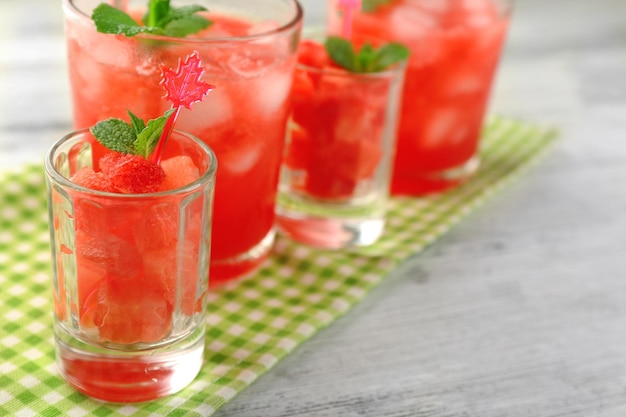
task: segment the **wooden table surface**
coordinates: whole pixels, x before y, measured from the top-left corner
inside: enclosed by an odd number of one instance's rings
[[[558,126],[562,133],[557,147],[519,182],[481,208],[426,251],[408,261],[352,311],[299,348],[217,413],[217,417],[350,416],[393,417],[558,417],[626,416],[626,163],[626,0],[518,0],[512,27],[493,96],[491,110],[537,123]],[[44,151],[71,127],[60,1],[38,0],[1,0],[0,5],[0,168],[41,159]],[[308,25],[321,25],[324,13],[322,0],[305,0]]]

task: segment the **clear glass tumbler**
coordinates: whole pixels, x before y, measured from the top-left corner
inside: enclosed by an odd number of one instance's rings
[[[356,73],[329,66],[318,68],[301,63],[297,65],[292,96],[293,108],[289,124],[289,138],[281,176],[277,209],[277,226],[279,231],[291,239],[317,247],[332,248],[371,245],[383,234],[394,150],[405,63],[404,61],[386,70],[374,73]]]
[[[303,14],[297,0],[171,0],[171,6],[198,4],[209,10],[203,15],[214,23],[202,32],[182,38],[176,38],[143,34],[133,37],[98,33],[90,17],[92,9],[102,0],[63,0],[64,7],[69,74],[75,129],[88,127],[111,116],[128,120],[127,109],[145,118],[153,118],[162,114],[171,104],[163,98],[163,89],[159,84],[162,65],[175,69],[180,58],[184,58],[194,50],[198,52],[205,71],[202,80],[216,87],[204,101],[195,105],[191,111],[183,109],[177,122],[177,128],[201,138],[214,150],[220,162],[215,197],[211,275],[212,283],[242,276],[255,270],[270,253],[274,236],[274,209],[289,106],[288,102]],[[138,18],[145,12],[147,0],[120,0],[112,2]],[[95,146],[96,160],[101,151]]]
[[[217,158],[204,142],[191,135],[176,131],[171,136],[165,158],[176,155],[189,155],[201,175],[191,184],[168,191],[144,194],[120,194],[98,191],[80,186],[68,179],[83,166],[92,166],[92,137],[87,129],[68,134],[53,146],[45,157],[45,169],[47,178],[53,273],[54,329],[58,369],[63,377],[77,390],[95,398],[112,402],[133,402],[150,400],[179,391],[193,380],[202,366],[205,338],[205,318],[208,281],[211,217]]]
[[[472,176],[479,167],[479,140],[494,76],[500,57],[512,10],[512,0],[390,0],[386,1],[364,1],[362,10],[354,15],[353,37],[358,43],[372,36],[404,43],[411,51],[404,87],[403,99],[391,191],[393,195],[421,195],[445,191],[460,184]],[[343,13],[339,7],[339,0],[329,0],[328,29],[330,33],[340,34]]]

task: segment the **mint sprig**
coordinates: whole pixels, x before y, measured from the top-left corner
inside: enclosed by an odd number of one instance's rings
[[[193,5],[178,7],[170,7],[170,0],[149,0],[147,13],[142,18],[143,26],[139,24],[128,14],[106,3],[99,4],[93,11],[91,16],[98,32],[110,34],[121,34],[130,37],[143,33],[174,37],[183,37],[197,32],[210,26],[213,22],[195,13],[207,10],[203,6]]]
[[[338,65],[351,72],[358,73],[369,73],[382,71],[397,63],[407,59],[410,53],[409,49],[402,45],[394,42],[388,43],[376,49],[368,43],[365,44],[356,52],[351,42],[346,39],[337,36],[327,38],[325,44],[326,51],[332,60]]]
[[[99,142],[110,150],[128,154],[139,155],[147,159],[153,152],[156,147],[167,120],[175,110],[171,109],[164,113],[164,115],[146,122],[129,111],[130,123],[118,118],[112,118],[99,122],[90,128],[90,131]]]
[[[372,12],[376,10],[379,7],[383,5],[391,3],[392,0],[363,0],[362,3],[362,7],[361,7],[364,12]]]

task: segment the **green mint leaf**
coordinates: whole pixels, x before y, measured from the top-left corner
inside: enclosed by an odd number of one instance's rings
[[[139,155],[147,159],[152,153],[157,145],[168,118],[172,115],[175,109],[170,109],[164,113],[164,115],[146,122],[128,110],[131,122],[128,123],[121,119],[112,118],[99,122],[91,127],[90,131],[99,142],[109,149],[115,151],[128,154]]]
[[[126,110],[129,115],[131,122],[131,127],[135,133],[135,135],[139,135],[145,128],[145,122],[140,118],[131,112],[132,111]]]
[[[346,39],[339,37],[328,37],[325,43],[326,50],[331,59],[338,65],[348,71],[356,73],[363,73],[380,72],[397,63],[408,58],[409,54],[409,50],[401,44],[395,43],[390,43],[376,49],[368,43],[364,44],[358,52],[355,52],[351,43]]]
[[[137,136],[132,127],[123,120],[114,118],[111,118],[106,120],[99,122],[90,128],[90,131],[97,140],[107,148],[117,152],[135,154],[135,143]]]
[[[147,14],[142,18],[144,25],[151,27],[160,27],[159,22],[168,15],[170,8],[170,0],[150,0],[149,2]]]
[[[164,26],[163,31],[163,35],[174,37],[183,37],[197,32],[210,26],[211,22],[201,16],[193,15],[189,15],[171,20],[166,24]]]
[[[140,155],[147,159],[152,153],[157,145],[167,120],[175,110],[171,109],[164,113],[164,115],[154,119],[149,120],[144,129],[138,134],[134,143],[135,154]]]
[[[357,72],[358,65],[356,56],[352,45],[348,40],[338,37],[328,37],[325,42],[325,48],[331,59],[340,66],[345,69],[352,72]]]
[[[375,70],[373,69],[375,65],[376,53],[375,49],[368,43],[363,45],[363,46],[357,54],[356,56],[357,62],[357,72],[374,72]]]
[[[112,34],[122,34],[130,37],[142,33],[147,33],[175,37],[183,37],[197,32],[208,27],[212,22],[201,16],[194,14],[200,11],[206,11],[204,7],[196,5],[189,5],[176,8],[170,6],[170,0],[149,0],[148,10],[142,19],[144,26],[139,25],[136,21],[125,12],[105,3],[101,3],[92,11],[92,18],[98,32]]]
[[[407,60],[410,54],[410,50],[402,44],[396,43],[388,43],[379,48],[376,52],[376,55],[374,61],[373,71],[381,71],[401,61]]]
[[[363,0],[362,3],[362,10],[365,12],[373,12],[379,7],[383,5],[391,3],[392,0]]]
[[[129,15],[122,11],[105,3],[100,3],[93,11],[91,16],[96,26],[98,32],[110,34],[123,34],[130,37],[145,32],[151,32],[152,29],[148,27],[138,25]]]

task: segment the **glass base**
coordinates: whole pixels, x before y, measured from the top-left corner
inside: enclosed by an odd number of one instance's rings
[[[229,281],[251,275],[262,265],[269,255],[273,246],[275,238],[275,231],[273,228],[263,239],[260,243],[247,252],[239,256],[227,259],[211,259],[210,265],[209,282],[209,287],[213,288]]]
[[[383,217],[377,218],[360,218],[322,217],[294,212],[279,207],[277,214],[277,228],[280,233],[295,241],[319,248],[337,249],[355,246],[366,246],[375,243],[383,233],[385,221]]]
[[[420,196],[445,192],[460,185],[469,179],[478,171],[480,164],[480,157],[474,156],[462,165],[442,171],[416,171],[409,176],[402,176],[394,175],[391,186],[391,194],[395,196]]]
[[[205,341],[204,325],[186,337],[166,347],[136,351],[130,351],[107,349],[85,343],[74,338],[61,325],[56,325],[55,330],[57,366],[62,377],[72,386],[83,394],[106,402],[125,403],[149,401],[175,393],[181,390],[194,380],[202,366]]]

